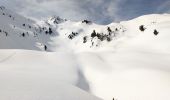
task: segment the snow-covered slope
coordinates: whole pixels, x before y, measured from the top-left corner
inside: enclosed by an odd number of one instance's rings
[[[0,6],[0,84],[0,100],[54,100],[102,100],[100,99],[111,100],[114,98],[117,100],[160,100],[164,99],[169,100],[170,84],[170,40],[169,41],[170,35],[169,33],[170,29],[170,15],[166,14],[158,15],[160,14],[145,15],[135,19],[118,23],[112,23],[108,25],[99,25],[87,20],[76,22],[64,19],[54,16],[44,20],[35,21],[21,16]]]
[[[44,45],[50,45],[50,36],[43,34],[47,31],[49,31],[48,27],[40,27],[37,23],[36,25],[36,21],[31,20],[17,14],[9,10],[2,6],[1,8],[0,6],[0,23],[1,21],[0,28],[0,48],[3,49],[21,49],[38,50],[44,50]],[[56,35],[55,33],[52,35]]]
[[[81,89],[80,88],[86,87],[86,80],[83,75],[83,74],[76,61],[71,59],[75,59],[75,56],[71,54],[63,52],[49,53],[39,52],[35,51],[19,50],[0,50],[0,99],[3,100],[57,100],[90,100],[100,100],[100,99],[96,97],[89,94]]]

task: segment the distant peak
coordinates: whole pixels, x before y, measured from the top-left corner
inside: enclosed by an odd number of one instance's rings
[[[64,19],[58,16],[51,16],[53,17],[49,17],[47,21],[49,22],[47,23],[54,24],[59,24],[64,22],[68,20],[66,19]]]

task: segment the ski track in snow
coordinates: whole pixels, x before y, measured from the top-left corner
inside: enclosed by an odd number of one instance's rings
[[[0,63],[2,63],[8,60],[16,54],[16,52],[13,53],[8,56],[4,58],[0,59]]]

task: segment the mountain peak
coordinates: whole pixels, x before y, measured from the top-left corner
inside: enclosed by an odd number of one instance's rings
[[[67,19],[59,17],[60,16],[52,16],[48,18],[47,21],[48,23],[53,24],[59,24],[64,22],[68,20]]]

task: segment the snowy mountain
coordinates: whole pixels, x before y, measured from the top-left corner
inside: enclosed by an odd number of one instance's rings
[[[39,46],[35,45],[39,42],[42,41],[42,42],[46,42],[46,40],[44,41],[38,39],[37,35],[41,34],[40,33],[40,30],[38,25],[36,25],[36,22],[32,20],[28,19],[13,12],[8,10],[3,7],[1,7],[0,12],[0,22],[1,20],[0,28],[1,26],[0,33],[1,33],[0,40],[0,48],[3,49],[27,49],[36,50],[40,50]]]
[[[114,97],[117,100],[137,100],[141,99],[150,100],[160,100],[165,99],[169,100],[170,84],[170,47],[169,40],[170,36],[169,32],[170,22],[170,14],[159,14],[145,15],[129,21],[125,21],[118,23],[112,23],[108,25],[97,25],[91,21],[85,20],[77,22],[65,19],[55,16],[42,20],[34,20],[26,18],[9,10],[2,6],[0,8],[0,100],[113,100]]]

